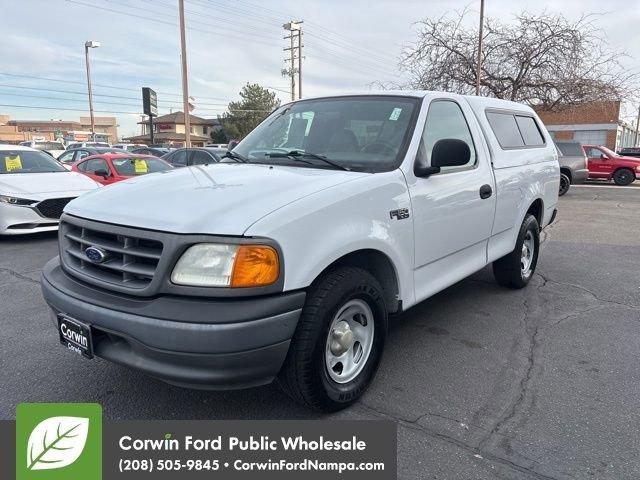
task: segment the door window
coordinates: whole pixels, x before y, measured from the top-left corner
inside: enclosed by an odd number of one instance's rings
[[[186,166],[187,164],[187,150],[181,150],[177,151],[169,158],[169,162],[177,166]]]
[[[603,152],[602,151],[598,149],[593,147],[590,147],[586,149],[586,153],[589,158],[594,158],[598,159],[602,157],[603,156]]]
[[[459,106],[456,102],[447,100],[436,100],[431,103],[428,113],[424,130],[422,136],[418,154],[418,162],[430,166],[432,150],[437,141],[444,139],[458,139],[464,141],[469,147],[471,153],[469,161],[466,165],[453,167],[442,167],[441,173],[444,173],[472,168],[476,163],[476,154],[471,133],[463,113]]]
[[[67,152],[58,158],[59,161],[67,163],[73,161],[74,153],[75,152]]]
[[[78,160],[86,157],[90,155],[90,152],[86,150],[80,150],[76,152],[76,160]]]
[[[109,169],[105,160],[103,159],[90,159],[85,162],[85,171],[88,173],[95,174],[96,171],[101,170],[105,171],[109,174]]]
[[[218,161],[208,153],[200,150],[197,150],[193,152],[192,158],[190,164],[193,165],[198,165],[214,163]]]

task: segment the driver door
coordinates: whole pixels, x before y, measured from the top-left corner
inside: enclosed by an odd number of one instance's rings
[[[456,139],[464,141],[469,147],[471,155],[467,165],[452,167],[442,167],[441,172],[427,177],[417,177],[411,172],[408,179],[414,223],[415,249],[415,265],[414,276],[416,300],[420,301],[475,272],[487,264],[487,245],[491,234],[496,200],[495,187],[488,152],[484,147],[479,127],[469,106],[449,98],[440,98],[431,100],[416,161],[426,166],[430,165],[431,153],[436,142],[442,139]]]
[[[589,177],[594,178],[602,178],[606,179],[610,177],[612,173],[613,167],[610,160],[604,152],[596,147],[585,147],[586,153],[588,160]]]

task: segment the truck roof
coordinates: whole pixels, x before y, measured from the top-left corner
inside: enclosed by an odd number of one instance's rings
[[[467,100],[475,110],[487,108],[497,108],[514,110],[519,111],[533,112],[532,108],[524,104],[507,100],[473,95],[465,95],[447,92],[424,90],[375,90],[371,91],[356,91],[342,94],[308,97],[296,101],[301,101],[328,98],[333,98],[357,96],[399,96],[416,98],[435,97],[441,94],[452,96]]]

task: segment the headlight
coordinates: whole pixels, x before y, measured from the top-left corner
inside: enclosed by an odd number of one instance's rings
[[[0,203],[4,203],[14,205],[30,205],[37,202],[36,200],[32,200],[28,199],[13,197],[4,195],[0,195]]]
[[[196,244],[187,249],[176,264],[171,276],[171,280],[174,284],[205,287],[230,287],[235,288],[264,286],[274,284],[279,276],[279,258],[275,249],[265,245],[246,245],[212,244]]]

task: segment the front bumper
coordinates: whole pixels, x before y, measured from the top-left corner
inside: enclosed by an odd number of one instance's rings
[[[137,298],[105,291],[81,282],[65,273],[56,257],[45,265],[42,275],[42,291],[45,299],[55,313],[64,313],[91,326],[95,355],[138,370],[169,383],[191,388],[212,389],[228,389],[245,388],[269,383],[274,379],[283,364],[305,300],[305,292],[301,291],[246,299],[217,299],[197,297],[164,296],[148,298]]]
[[[13,205],[4,203],[0,203],[0,235],[15,235],[57,230],[59,222],[58,219],[45,218],[40,215],[31,206]]]

